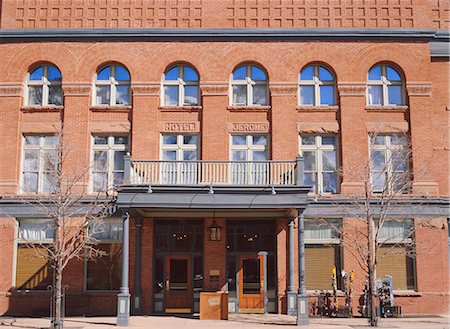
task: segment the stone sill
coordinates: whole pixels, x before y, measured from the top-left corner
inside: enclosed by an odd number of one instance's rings
[[[395,297],[420,297],[424,295],[420,292],[412,290],[394,290],[393,292]]]
[[[309,106],[304,105],[300,106],[297,106],[297,110],[300,112],[334,112],[338,111],[339,107],[338,105],[326,106]]]
[[[202,110],[202,106],[160,106],[158,109],[164,112],[197,112]]]
[[[58,112],[63,110],[64,108],[64,106],[48,105],[50,106],[25,106],[21,107],[21,111],[24,112],[32,113],[33,112]]]
[[[232,112],[266,112],[270,110],[272,106],[268,105],[264,105],[266,106],[228,106],[227,109]]]
[[[132,110],[132,106],[130,105],[106,106],[99,106],[95,105],[97,106],[91,106],[90,109],[91,111],[96,112],[111,112],[109,111],[116,112],[128,112]]]
[[[404,112],[408,110],[410,108],[406,105],[392,106],[376,106],[370,105],[365,107],[366,110],[372,112]]]

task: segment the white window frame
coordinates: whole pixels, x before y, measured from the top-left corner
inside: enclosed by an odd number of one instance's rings
[[[161,100],[161,107],[168,107],[175,106],[179,107],[188,106],[200,106],[201,100],[200,94],[199,79],[199,75],[197,71],[192,67],[188,65],[184,65],[180,64],[181,65],[176,65],[172,66],[164,73],[162,77]],[[165,86],[178,86],[178,105],[165,104]],[[185,103],[185,86],[197,86],[197,104],[193,104],[193,105]],[[185,66],[191,69],[197,74],[198,80],[196,81],[184,81],[184,70]],[[169,71],[178,66],[178,80],[165,80],[165,74]]]
[[[162,133],[160,139],[160,159],[164,161],[174,161],[172,160],[164,160],[164,151],[176,151],[176,161],[188,161],[184,159],[184,151],[197,151],[197,159],[199,159],[199,145],[200,143],[199,138],[200,138],[199,134],[193,133],[182,134],[178,134]],[[197,144],[184,144],[184,136],[197,136]],[[177,144],[164,144],[164,136],[170,136],[176,136],[177,140]]]
[[[306,238],[305,236],[305,244],[318,245],[337,245],[341,244],[341,238],[334,238],[332,237],[328,239],[324,239]],[[330,229],[333,230],[333,225],[342,225],[341,222],[339,224],[338,220],[326,219],[317,219],[309,218],[304,220],[307,221],[311,222],[315,221],[319,222],[318,225],[330,225]]]
[[[316,179],[315,194],[338,194],[340,190],[340,181],[338,173],[340,160],[339,159],[339,146],[338,142],[339,142],[337,134],[299,134],[299,155],[302,156],[304,151],[315,151]],[[334,151],[336,155],[336,193],[327,192],[323,192],[323,173],[328,171],[323,171],[323,157],[321,153],[325,151]],[[302,136],[307,137],[315,137],[315,145],[302,145]],[[331,145],[322,145],[322,137],[334,137],[335,141],[335,146]]]
[[[43,189],[44,185],[43,182],[45,160],[44,159],[44,152],[53,150],[56,151],[58,150],[58,144],[48,145],[45,144],[45,137],[53,137],[57,138],[57,136],[50,134],[37,135],[31,134],[22,134],[22,149],[20,171],[20,194],[50,194],[53,192],[44,192]],[[38,172],[38,177],[37,192],[28,192],[27,191],[24,185],[24,180],[25,156],[26,150],[38,150],[38,167],[37,174]],[[39,138],[39,145],[26,145],[26,136],[33,136]]]
[[[129,80],[116,80],[115,77],[116,72],[116,68],[120,66],[130,74],[127,68],[122,65],[118,64],[112,64],[103,66],[97,71],[95,75],[95,79],[93,83],[93,93],[92,106],[131,106],[132,97],[131,92],[131,75]],[[110,86],[110,104],[99,104],[97,101],[97,86]],[[116,104],[117,98],[116,100],[117,94],[116,90],[118,86],[128,86],[129,100],[129,104]],[[110,75],[109,80],[97,80],[98,75],[101,71],[110,66]]]
[[[367,78],[366,98],[366,102],[368,106],[402,106],[406,104],[406,98],[404,89],[404,79],[402,75],[395,67],[385,64],[379,64],[371,67],[367,74],[368,80]],[[370,104],[369,99],[369,86],[382,86],[382,104]],[[388,86],[401,86],[401,104],[390,104],[389,101]],[[381,80],[369,80],[369,72],[373,69],[377,67],[377,66],[381,66]],[[389,67],[395,71],[400,76],[401,80],[399,81],[391,81],[387,79],[387,67]]]
[[[230,134],[229,140],[230,142],[230,157],[231,161],[238,161],[233,159],[233,151],[247,151],[247,161],[253,161],[253,151],[265,151],[267,161],[269,158],[269,134],[253,134],[249,135],[241,134]],[[246,145],[236,145],[232,143],[233,136],[238,136],[238,135],[246,137]],[[267,145],[257,145],[253,144],[253,138],[257,136],[262,136],[266,137],[267,141]]]
[[[382,134],[375,137],[383,137],[385,143],[381,145],[373,143],[372,141],[374,137],[369,135],[369,143],[370,169],[370,177],[372,189],[373,193],[382,193],[384,190],[375,190],[373,183],[372,156],[372,151],[379,151],[384,152],[385,158],[385,174],[387,175],[386,179],[385,187],[387,187],[387,192],[391,193],[394,192],[394,187],[390,184],[392,176],[394,172],[392,166],[392,152],[396,150],[404,150],[404,145],[392,145],[391,138],[396,134]],[[405,159],[406,163],[406,168],[404,172],[408,172],[409,168],[409,164],[408,159]],[[398,173],[403,173],[402,171]],[[407,191],[404,192],[407,193]]]
[[[129,148],[129,134],[91,134],[91,158],[90,181],[90,193],[103,193],[109,191],[114,185],[114,172],[117,172],[114,169],[114,155],[116,151],[121,152],[127,152]],[[94,159],[94,155],[95,151],[107,151],[107,188],[103,191],[95,191],[94,184],[94,166],[95,168]],[[107,137],[108,143],[106,144],[95,144],[95,136]],[[114,137],[127,137],[127,144],[114,144]]]
[[[334,106],[337,104],[336,85],[336,79],[332,71],[326,67],[322,65],[316,64],[312,64],[304,67],[299,74],[298,102],[298,106]],[[314,100],[313,104],[301,104],[301,86],[314,86]],[[320,86],[333,86],[333,104],[321,104],[320,99]],[[333,81],[321,81],[319,78],[319,68],[322,67],[328,71],[333,77]],[[301,80],[301,72],[311,66],[313,67],[313,80]]]
[[[229,92],[229,105],[232,106],[267,106],[270,104],[269,97],[269,87],[268,76],[265,70],[261,67],[257,65],[253,64],[245,64],[239,66],[232,72],[230,77]],[[233,95],[234,97],[233,88],[236,85],[247,85],[247,104],[241,103],[233,103]],[[266,89],[266,104],[253,104],[253,85],[265,85]],[[252,66],[254,66],[261,70],[265,74],[266,80],[262,81],[258,81],[252,80],[251,75],[251,70]],[[247,67],[246,68],[246,78],[243,80],[233,80],[233,73],[238,69],[243,66]]]
[[[62,78],[61,81],[56,80],[51,82],[48,78],[48,73],[49,67],[53,67],[59,71],[62,77],[60,70],[56,66],[48,64],[45,64],[34,67],[29,73],[28,71],[24,93],[24,103],[28,106],[63,106],[63,93],[61,89],[61,105],[53,104],[48,104],[49,98],[49,86],[53,86],[60,87],[62,86]],[[29,90],[31,86],[36,87],[42,87],[42,104],[30,104]],[[34,70],[39,69],[37,68],[42,67],[43,71],[42,72],[42,80],[30,80],[31,74]]]

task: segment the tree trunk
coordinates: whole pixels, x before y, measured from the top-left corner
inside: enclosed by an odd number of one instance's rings
[[[368,310],[369,322],[370,326],[374,327],[378,325],[378,315],[376,302],[375,279],[375,259],[376,255],[375,248],[374,233],[373,235],[374,223],[373,218],[368,218],[368,250],[367,254],[368,276],[369,285],[368,290]]]
[[[54,329],[58,329],[63,328],[62,307],[62,260],[58,258],[57,262],[56,269],[54,293],[55,294],[53,308],[54,306],[53,315],[54,313],[53,326]]]

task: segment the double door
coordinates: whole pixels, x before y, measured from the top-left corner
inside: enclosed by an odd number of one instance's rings
[[[165,273],[166,276],[165,281],[165,295],[166,299],[165,304],[166,304],[165,311],[167,313],[191,313],[192,309],[191,308],[193,298],[192,279],[192,264],[190,255],[165,255],[165,262],[166,266]]]
[[[266,307],[267,290],[266,277],[266,253],[257,253],[259,254],[239,255],[238,280],[238,289],[239,311],[241,313],[265,313]]]

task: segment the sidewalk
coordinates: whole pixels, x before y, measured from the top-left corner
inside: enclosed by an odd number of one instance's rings
[[[295,317],[283,315],[271,315],[230,315],[229,321],[201,321],[197,319],[171,316],[147,316],[131,317],[129,328],[170,329],[203,329],[217,328],[226,329],[230,328],[234,329],[241,328],[249,329],[253,328],[274,329],[283,329],[300,328],[295,326]],[[400,329],[450,329],[449,321],[449,317],[435,317],[423,318],[380,319],[379,328]],[[345,319],[339,318],[311,318],[309,326],[300,327],[306,329],[353,329],[368,328],[367,323],[367,319],[357,318]],[[111,329],[115,328],[116,317],[68,317],[65,322],[65,329]],[[50,320],[41,318],[22,318],[0,317],[0,329],[13,329],[20,328],[29,329],[48,328]]]

